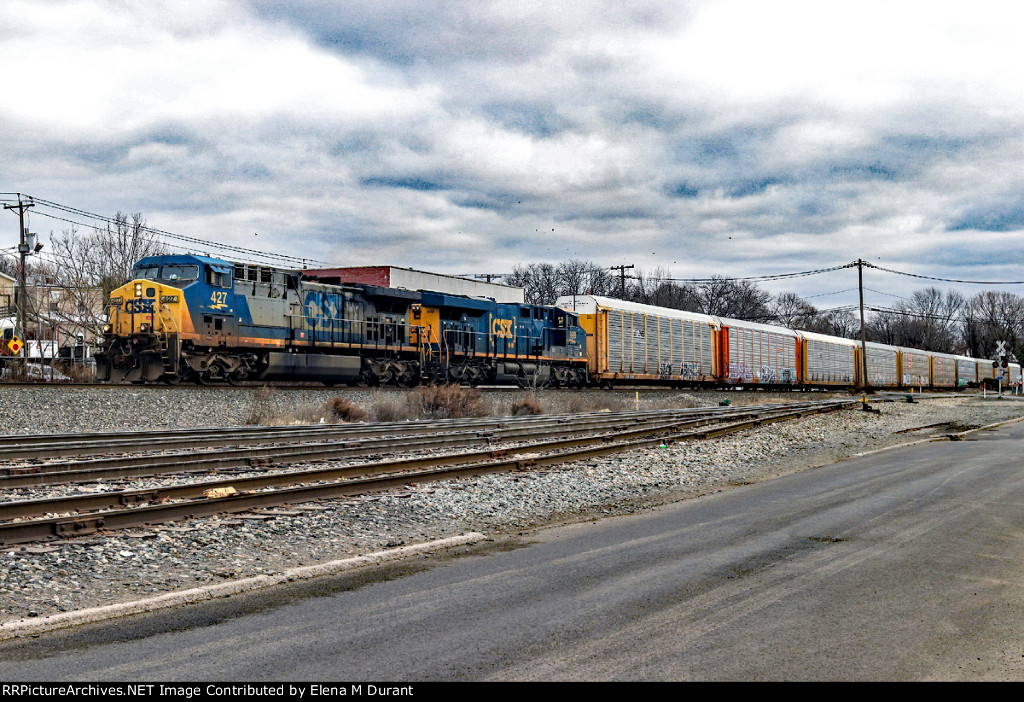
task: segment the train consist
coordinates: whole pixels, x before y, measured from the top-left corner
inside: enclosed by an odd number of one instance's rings
[[[407,290],[357,283],[326,284],[304,273],[192,255],[147,257],[135,264],[132,280],[111,293],[103,344],[96,356],[98,379],[136,382],[228,382],[288,380],[408,386],[426,382],[571,387],[655,382],[672,386],[733,386],[779,388],[841,388],[861,385],[861,344],[847,339],[592,296],[563,296],[552,306],[522,304],[422,290]],[[976,385],[996,375],[990,361],[869,343],[867,349],[868,385],[883,388],[914,387],[949,388]],[[1020,365],[1008,367],[1007,381],[1020,379]]]
[[[577,314],[587,337],[588,374],[591,381],[611,388],[614,384],[657,381],[679,387],[709,385],[778,388],[837,388],[862,386],[862,344],[853,340],[739,320],[638,304],[599,296],[577,295],[560,297],[555,304]],[[949,388],[976,386],[999,375],[991,361],[867,342],[867,385],[877,388]],[[1022,367],[1013,362],[1001,370],[1007,383],[1019,382]]]
[[[111,293],[103,346],[96,356],[98,379],[137,382],[240,382],[248,380],[289,380],[407,386],[422,382],[493,383],[532,386],[580,386],[588,381],[584,335],[575,315],[557,307],[518,304],[426,291],[415,291],[362,284],[324,284],[297,272],[188,255],[142,258],[133,269],[134,279]]]

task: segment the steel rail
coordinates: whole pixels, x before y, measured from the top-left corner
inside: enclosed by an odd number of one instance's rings
[[[485,428],[537,421],[571,423],[596,418],[604,419],[616,417],[638,421],[650,418],[699,414],[713,414],[723,409],[719,407],[619,412],[596,412],[584,414],[481,418],[366,424],[333,424],[280,427],[265,426],[200,428],[196,429],[143,431],[119,433],[115,439],[105,435],[99,439],[96,432],[53,435],[14,435],[0,436],[0,461],[21,458],[40,458],[49,455],[65,456],[71,454],[109,453],[124,448],[135,448],[142,442],[158,442],[162,448],[193,447],[198,440],[209,445],[241,445],[247,443],[272,443],[274,439],[294,442],[297,438],[326,439],[429,433],[454,428],[460,429]]]
[[[400,439],[391,438],[285,446],[270,446],[246,449],[230,449],[198,450],[185,454],[129,456],[4,469],[9,474],[0,476],[0,488],[18,488],[93,481],[111,478],[125,479],[172,473],[211,472],[242,468],[260,468],[282,463],[335,460],[410,449],[407,436]],[[514,440],[523,436],[537,437],[584,433],[603,429],[614,430],[628,425],[619,422],[605,425],[526,427],[486,432],[481,431],[434,434],[415,437],[417,450],[445,447],[460,447]],[[713,421],[710,417],[688,420],[688,422]]]
[[[124,491],[79,497],[0,504],[0,515],[10,519],[19,510],[28,510],[22,516],[54,512],[77,503],[77,510],[122,508],[83,516],[37,519],[0,524],[0,544],[24,543],[57,537],[90,534],[98,531],[150,525],[170,521],[246,511],[258,508],[389,489],[412,481],[425,482],[570,462],[627,450],[674,442],[719,436],[752,427],[853,406],[859,402],[852,400],[794,410],[767,412],[762,417],[708,428],[666,433],[653,428],[635,429],[612,436],[547,442],[514,450],[515,455],[528,451],[557,451],[552,454],[525,458],[495,456],[487,462],[464,463],[480,454],[461,454],[293,473],[225,481],[212,481],[144,491]],[[310,481],[335,480],[359,472],[365,477],[336,482],[268,490],[270,488]],[[231,496],[207,496],[218,487],[236,490]],[[409,470],[422,465],[432,466],[426,470],[396,474],[396,470]],[[174,498],[183,501],[141,506],[145,503],[169,501]],[[123,509],[132,503],[140,506]]]
[[[329,480],[384,471],[408,470],[423,466],[487,460],[511,452],[549,450],[566,446],[610,441],[617,436],[640,435],[663,432],[703,421],[688,419],[596,436],[536,443],[514,449],[464,452],[440,456],[416,456],[390,460],[337,467],[306,469],[245,477],[235,476],[156,488],[110,491],[100,493],[18,501],[0,502],[0,521],[44,514],[92,511],[156,500],[170,500],[197,497],[212,489],[228,488],[252,490],[318,480]]]
[[[598,415],[574,421],[563,420],[525,422],[511,428],[498,423],[496,428],[408,436],[309,444],[261,446],[257,448],[196,450],[186,454],[154,454],[122,456],[0,468],[0,490],[80,482],[87,482],[111,478],[123,479],[171,473],[223,471],[238,468],[259,468],[283,462],[304,462],[316,460],[335,460],[398,450],[410,450],[406,443],[413,439],[417,441],[416,450],[440,446],[449,447],[514,441],[522,436],[537,437],[583,433],[599,430],[611,431],[627,426],[684,419],[691,422],[728,420],[755,416],[764,409],[736,408],[726,412],[634,417]],[[786,406],[791,408],[808,405],[799,403]]]

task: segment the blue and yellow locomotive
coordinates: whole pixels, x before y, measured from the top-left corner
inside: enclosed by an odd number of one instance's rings
[[[141,259],[132,270],[134,279],[111,293],[102,349],[96,354],[98,379],[137,382],[240,382],[248,380],[283,380],[405,386],[425,382],[579,386],[588,382],[586,337],[574,313],[556,307],[501,303],[486,299],[358,284],[329,285],[308,278],[299,272],[191,255],[169,255]]]

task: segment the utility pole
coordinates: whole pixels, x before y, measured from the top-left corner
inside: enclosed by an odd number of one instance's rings
[[[863,266],[867,264],[863,260],[859,259],[855,262],[858,268],[858,278],[860,313],[860,334],[862,349],[862,386],[865,391],[869,389],[870,385],[868,377],[865,322],[864,307],[863,282]]]
[[[620,299],[625,299],[625,269],[634,269],[634,265],[629,265],[611,266],[608,270],[619,270],[620,274]]]
[[[18,205],[4,205],[4,210],[17,210],[19,217],[19,243],[18,248],[20,260],[19,277],[19,289],[18,302],[16,306],[16,317],[15,336],[21,340],[22,344],[25,344],[24,322],[24,310],[27,298],[26,285],[26,258],[29,251],[29,246],[26,240],[26,228],[24,222],[24,214],[27,209],[34,206],[34,203],[26,203],[22,201],[20,193],[18,193]]]
[[[488,273],[486,274],[471,274],[467,276],[457,276],[460,277],[470,277],[474,279],[480,279],[484,280],[488,283],[492,283],[492,281],[499,279],[504,278],[508,276],[508,274],[502,273]]]

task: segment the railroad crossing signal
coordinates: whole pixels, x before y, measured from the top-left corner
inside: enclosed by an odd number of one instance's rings
[[[8,347],[14,354],[18,354],[22,348],[23,344],[19,338],[15,337],[8,342]]]
[[[1008,368],[1008,360],[1006,349],[1006,341],[998,341],[995,355],[999,358],[993,362],[993,367],[997,369],[1000,365],[1004,368]]]

